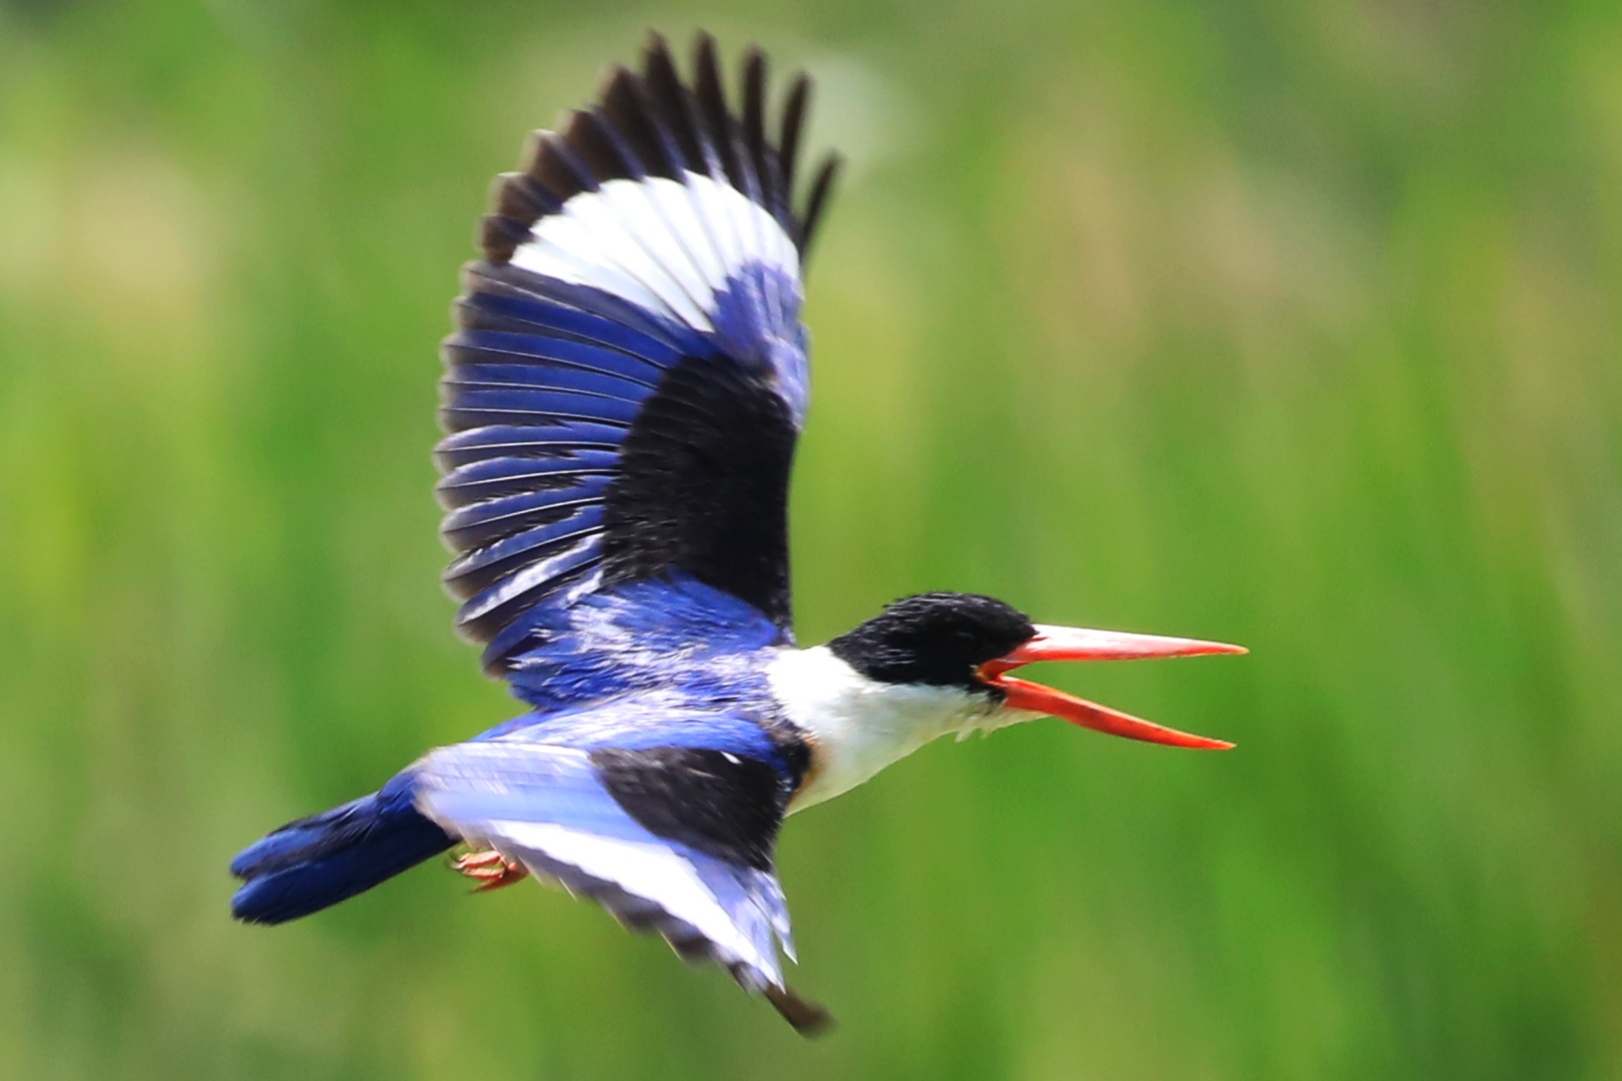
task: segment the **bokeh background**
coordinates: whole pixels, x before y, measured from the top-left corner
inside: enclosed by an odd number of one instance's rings
[[[0,1077],[13,1078],[1593,1079],[1622,1077],[1622,11],[1612,3],[945,0],[676,4],[8,1],[0,9]],[[715,971],[686,971],[660,942],[628,937],[597,909],[531,886],[472,899],[451,873],[428,866],[331,912],[276,930],[230,922],[228,857],[269,827],[369,790],[425,748],[469,735],[516,710],[451,633],[431,487],[438,344],[491,174],[515,165],[523,133],[590,95],[605,61],[633,56],[648,25],[682,40],[704,24],[733,56],[751,38],[820,78],[816,136],[854,161],[810,271],[817,399],[793,497],[800,637],[822,641],[907,591],[947,587],[999,593],[1042,619],[1243,641],[1251,657],[1049,672],[1066,688],[1240,745],[1225,755],[1169,751],[1041,724],[926,750],[848,797],[790,820],[779,854],[804,958],[794,982],[843,1017],[835,1036],[809,1045]]]

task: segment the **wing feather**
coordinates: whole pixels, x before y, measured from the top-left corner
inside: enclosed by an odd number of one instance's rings
[[[611,792],[590,748],[504,738],[434,750],[412,768],[418,810],[454,837],[492,847],[533,871],[599,902],[630,928],[658,933],[689,960],[712,960],[726,967],[745,988],[756,993],[785,986],[776,953],[778,941],[792,957],[792,939],[786,905],[773,869],[735,861],[654,832],[631,815]],[[662,732],[668,739],[703,739],[705,717],[666,717],[638,731],[644,742]],[[745,723],[730,730],[752,732],[757,743],[765,739],[758,729]],[[603,730],[610,735],[617,730],[611,722]]]
[[[571,604],[585,591],[670,571],[686,573],[756,606],[789,636],[785,496],[790,456],[806,404],[805,336],[799,323],[801,261],[832,175],[824,170],[803,213],[793,210],[794,174],[810,86],[803,75],[793,82],[777,145],[768,137],[766,58],[756,49],[744,57],[740,114],[727,105],[714,40],[702,34],[695,43],[693,81],[682,82],[663,38],[650,37],[641,74],[615,67],[605,82],[599,105],[571,114],[562,131],[536,134],[521,172],[500,177],[482,232],[485,260],[468,266],[455,314],[459,329],[445,343],[441,420],[449,436],[435,452],[444,476],[437,493],[449,512],[441,532],[457,556],[446,583],[463,604],[457,625],[485,647],[486,668],[507,673],[536,642],[529,632],[551,618],[536,608]]]

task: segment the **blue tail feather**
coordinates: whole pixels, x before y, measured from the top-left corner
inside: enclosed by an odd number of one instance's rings
[[[449,848],[455,840],[414,809],[411,777],[402,775],[376,793],[282,827],[240,853],[231,863],[231,873],[245,882],[232,899],[233,916],[245,922],[275,924],[305,916],[349,898]]]

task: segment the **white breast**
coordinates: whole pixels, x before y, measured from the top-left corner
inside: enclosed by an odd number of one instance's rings
[[[838,658],[825,646],[802,650],[786,650],[767,669],[773,690],[791,721],[805,731],[812,743],[811,779],[790,804],[790,813],[830,799],[865,782],[881,770],[942,735],[994,727],[1026,718],[1001,708],[989,698],[957,688],[914,684],[898,685],[869,679]]]

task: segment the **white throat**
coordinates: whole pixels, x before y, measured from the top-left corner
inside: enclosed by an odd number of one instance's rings
[[[867,781],[879,771],[942,735],[986,731],[1035,717],[1035,713],[1006,709],[986,696],[955,687],[884,683],[861,674],[822,645],[804,650],[788,649],[772,662],[767,672],[775,695],[792,722],[806,732],[813,746],[809,781],[790,804],[789,814],[835,797]]]

